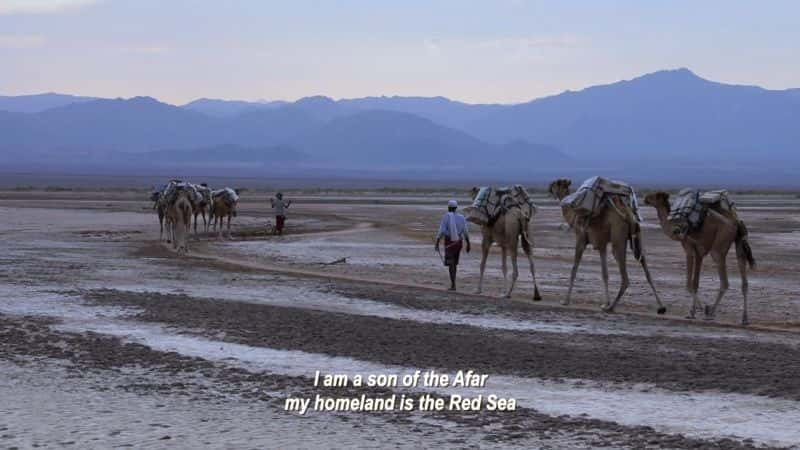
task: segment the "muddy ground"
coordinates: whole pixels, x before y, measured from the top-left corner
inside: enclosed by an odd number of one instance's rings
[[[640,268],[629,258],[632,285],[615,314],[602,314],[599,266],[595,252],[587,252],[578,275],[573,305],[563,308],[574,242],[552,200],[537,195],[540,210],[534,222],[536,277],[545,300],[535,303],[527,260],[520,258],[520,279],[512,300],[498,298],[502,285],[498,251],[491,254],[482,295],[477,295],[478,254],[463,255],[458,293],[446,292],[446,272],[433,249],[432,236],[450,192],[293,192],[286,236],[268,235],[267,194],[246,191],[229,240],[201,231],[190,243],[189,256],[178,256],[164,243],[145,191],[112,191],[1,191],[0,258],[0,367],[7,376],[0,386],[0,446],[25,448],[37,445],[165,447],[367,447],[441,445],[452,447],[615,448],[731,448],[800,446],[800,325],[799,281],[795,274],[800,263],[800,200],[794,194],[740,195],[735,198],[749,229],[759,270],[750,273],[750,328],[738,326],[742,306],[738,275],[731,271],[731,285],[715,321],[684,319],[690,302],[684,288],[682,249],[656,229],[654,211],[644,208],[647,255],[668,314],[659,317]],[[452,372],[469,369],[490,375],[486,388],[468,393],[498,393],[519,400],[514,412],[292,413],[282,409],[287,396],[391,394],[400,388],[313,388],[314,370],[342,373],[404,372],[419,369]],[[710,303],[719,281],[710,260],[703,269],[702,299]],[[610,262],[612,293],[619,281]],[[434,394],[447,397],[452,392],[441,388]],[[480,231],[472,229],[475,249]]]

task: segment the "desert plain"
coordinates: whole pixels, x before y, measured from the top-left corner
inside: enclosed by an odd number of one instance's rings
[[[0,441],[1,447],[148,448],[168,447],[307,448],[417,448],[421,446],[565,448],[800,448],[800,195],[790,192],[733,192],[741,217],[747,225],[758,269],[750,272],[750,327],[740,326],[742,299],[733,251],[728,255],[731,285],[714,321],[685,319],[692,300],[685,289],[685,258],[679,244],[662,235],[653,209],[642,205],[646,255],[667,313],[659,315],[640,266],[628,255],[631,286],[613,315],[599,310],[603,293],[598,256],[590,247],[579,269],[572,305],[563,307],[575,244],[556,203],[539,189],[534,199],[539,207],[531,228],[536,275],[543,300],[536,303],[526,258],[519,258],[520,277],[512,299],[501,298],[500,252],[495,248],[489,258],[482,295],[476,295],[481,231],[470,224],[473,252],[462,255],[457,292],[447,292],[447,272],[434,249],[434,234],[449,197],[468,204],[467,189],[286,189],[291,204],[285,236],[271,235],[270,189],[243,190],[230,238],[201,230],[190,239],[188,255],[178,255],[159,238],[159,225],[146,189],[8,189],[0,191]],[[284,410],[286,397],[416,394],[496,395],[516,399],[516,411],[309,412],[302,415]],[[401,373],[432,369],[449,374],[468,370],[487,375],[486,386],[473,390],[313,387],[314,372],[354,374]],[[706,257],[700,287],[703,303],[713,302],[719,282],[714,264]],[[610,266],[612,294],[620,277],[612,258]]]

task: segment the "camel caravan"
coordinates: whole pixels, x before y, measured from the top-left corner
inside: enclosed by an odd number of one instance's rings
[[[159,240],[163,240],[165,228],[167,232],[166,242],[172,243],[173,249],[180,253],[188,253],[188,238],[190,233],[192,221],[194,221],[194,234],[198,233],[198,217],[203,219],[203,231],[208,232],[212,225],[215,232],[219,224],[218,238],[223,238],[223,222],[227,217],[227,229],[229,238],[231,231],[231,218],[236,216],[239,198],[238,191],[228,187],[218,190],[212,190],[204,183],[198,185],[180,180],[174,179],[162,187],[151,192],[150,199],[153,203],[153,208],[157,213],[160,226],[160,233]]]
[[[726,265],[727,252],[734,246],[742,282],[743,303],[742,324],[747,325],[747,300],[748,288],[747,269],[756,266],[749,242],[747,229],[727,191],[702,192],[695,189],[683,189],[671,203],[669,193],[659,192],[646,195],[644,204],[656,208],[662,230],[670,239],[680,242],[686,254],[687,288],[693,302],[686,318],[695,318],[696,311],[702,311],[707,319],[714,319],[718,306],[729,286]],[[644,247],[643,231],[638,199],[634,190],[629,184],[600,177],[593,177],[585,181],[575,192],[571,190],[571,179],[558,179],[549,184],[548,191],[559,203],[564,220],[575,236],[575,250],[567,294],[562,304],[569,305],[583,253],[590,244],[599,252],[604,293],[603,311],[613,312],[630,284],[627,268],[628,248],[641,266],[656,303],[658,314],[665,314],[666,308],[659,297],[648,266]],[[471,192],[473,203],[464,209],[466,220],[480,226],[483,241],[477,292],[481,292],[486,261],[492,244],[496,242],[501,249],[505,298],[510,297],[518,276],[517,263],[517,250],[520,245],[529,261],[534,288],[534,301],[541,298],[535,275],[532,247],[531,222],[537,209],[524,187],[516,185],[510,188],[474,187]],[[704,306],[698,297],[699,279],[703,258],[710,253],[717,266],[721,285],[713,304]],[[607,257],[609,245],[620,272],[621,286],[612,301],[609,290]],[[511,255],[512,275],[508,282],[506,260]]]
[[[734,246],[742,285],[743,303],[742,324],[747,324],[748,268],[755,268],[755,262],[748,238],[748,231],[727,191],[702,192],[695,189],[683,189],[673,199],[666,191],[645,195],[644,204],[655,208],[663,231],[669,238],[680,243],[686,255],[686,288],[693,300],[687,318],[693,318],[700,310],[706,319],[713,319],[724,295],[729,287],[726,260],[730,248]],[[574,255],[567,292],[561,304],[570,305],[577,274],[585,250],[590,245],[599,253],[604,294],[601,310],[609,313],[614,311],[630,284],[627,266],[628,249],[640,264],[655,301],[658,315],[666,312],[653,281],[647,261],[639,202],[635,191],[630,184],[597,176],[588,179],[573,191],[571,179],[558,179],[549,184],[548,193],[559,202],[563,218],[575,238]],[[455,199],[448,202],[448,212],[442,217],[435,248],[439,253],[439,241],[444,238],[445,254],[440,254],[442,261],[450,270],[451,290],[456,290],[456,269],[462,248],[470,251],[467,221],[480,227],[482,237],[478,294],[482,292],[486,265],[492,245],[500,246],[503,281],[502,297],[510,298],[519,277],[518,250],[520,246],[528,262],[533,284],[533,301],[541,300],[534,266],[532,224],[537,208],[526,189],[521,184],[508,187],[474,187],[471,192],[472,203],[463,209],[465,216],[456,212],[458,205]],[[237,215],[239,192],[231,187],[213,191],[205,184],[199,185],[172,179],[168,184],[150,194],[161,226],[160,241],[166,226],[167,240],[178,253],[187,253],[192,218],[196,235],[200,218],[203,222],[203,231],[213,230],[219,239],[224,238],[224,227],[231,238],[231,219]],[[703,258],[709,253],[717,266],[720,286],[713,304],[704,306],[698,297],[699,281]],[[620,272],[620,286],[613,299],[609,289],[608,246]],[[281,207],[275,211],[279,223],[290,203],[277,194]],[[509,279],[507,260],[511,259],[511,275]]]

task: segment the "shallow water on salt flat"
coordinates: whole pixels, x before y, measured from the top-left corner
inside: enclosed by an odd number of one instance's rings
[[[124,269],[119,278],[106,277],[102,283],[90,281],[76,283],[76,287],[84,289],[97,289],[102,288],[141,293],[181,294],[196,298],[241,301],[279,306],[305,308],[324,311],[428,323],[463,325],[494,329],[571,334],[576,333],[607,335],[651,336],[656,335],[667,337],[695,336],[703,338],[730,339],[743,339],[762,342],[771,342],[800,347],[800,336],[743,330],[710,328],[680,324],[643,323],[639,320],[617,315],[576,318],[556,312],[543,311],[534,318],[516,318],[510,315],[490,313],[468,314],[451,311],[416,309],[378,301],[349,297],[326,291],[313,281],[297,280],[281,276],[261,276],[239,275],[235,283],[212,283],[203,270],[194,271],[188,278],[177,279],[148,277],[147,284],[130,284],[127,270],[136,272],[133,268]],[[27,314],[89,319],[95,316],[110,316],[130,309],[106,306],[89,309],[82,307],[75,297],[61,295],[57,286],[45,286],[37,287],[0,283],[0,312],[22,315]]]

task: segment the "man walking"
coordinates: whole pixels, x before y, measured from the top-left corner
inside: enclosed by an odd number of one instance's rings
[[[439,252],[440,241],[444,236],[445,248],[444,265],[448,266],[451,284],[449,290],[456,290],[456,276],[460,253],[462,248],[462,243],[466,244],[466,252],[470,253],[470,244],[465,217],[461,214],[456,212],[458,205],[456,200],[450,200],[448,203],[448,211],[443,217],[440,224],[436,239],[435,250]]]
[[[271,198],[271,203],[272,207],[275,211],[276,221],[275,230],[278,235],[282,235],[282,233],[285,223],[286,216],[285,215],[285,210],[288,209],[291,204],[290,200],[283,201],[283,195],[280,191],[276,194],[276,198]]]

